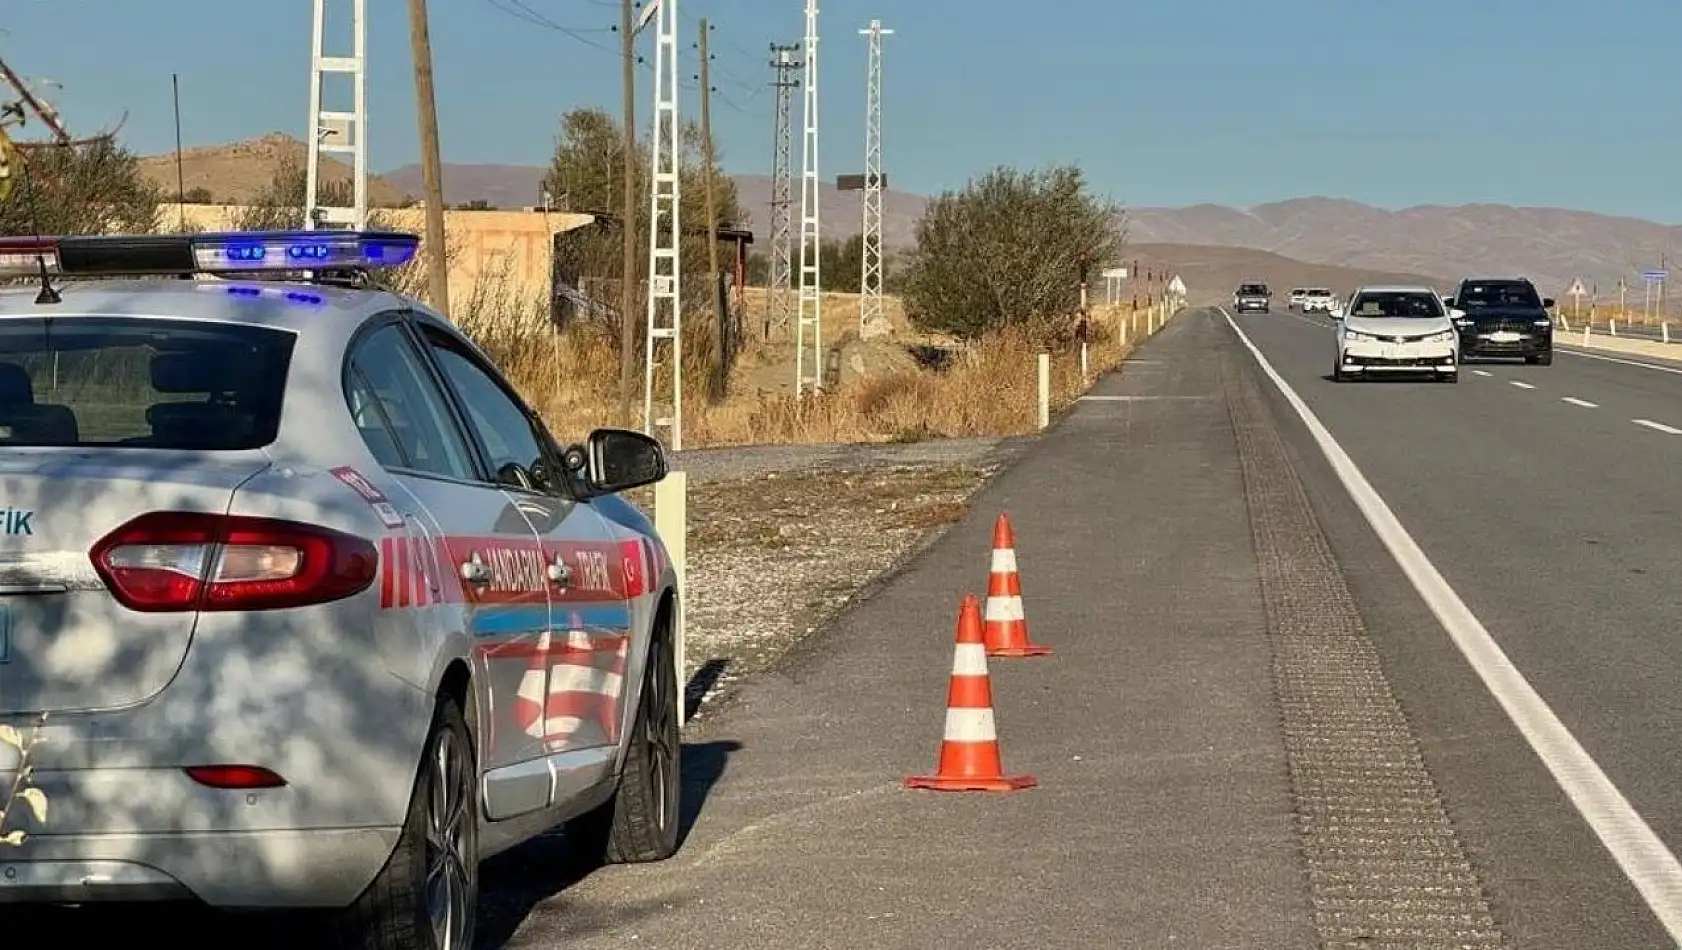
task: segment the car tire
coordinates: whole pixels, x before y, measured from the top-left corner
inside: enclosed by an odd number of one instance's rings
[[[1334,370],[1332,376],[1334,382],[1342,383],[1349,381],[1350,377],[1339,367],[1334,366]]]
[[[1438,374],[1441,381],[1451,384],[1457,384],[1460,380],[1460,375],[1457,371],[1452,373],[1442,373]]]
[[[351,950],[441,950],[445,947],[471,947],[474,938],[479,885],[477,761],[467,714],[453,698],[445,695],[438,700],[410,798],[409,809],[397,845],[378,875],[353,904],[335,914],[331,926],[339,946]],[[448,936],[434,929],[431,900],[449,900],[451,914],[444,921]],[[452,886],[446,894],[431,896],[429,883],[438,870]],[[433,846],[432,841],[450,840],[450,852]]]
[[[1531,365],[1548,366],[1552,364],[1552,352],[1526,358],[1527,363]]]
[[[651,640],[637,713],[631,726],[618,786],[610,800],[568,823],[566,833],[581,852],[606,864],[644,863],[669,859],[677,850],[681,810],[680,739],[677,710],[675,659],[667,614]]]

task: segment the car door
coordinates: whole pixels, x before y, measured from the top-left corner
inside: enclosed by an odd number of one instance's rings
[[[357,339],[349,356],[346,385],[365,440],[400,486],[424,508],[433,524],[408,530],[406,550],[392,553],[401,561],[381,599],[390,607],[413,612],[415,623],[440,625],[443,633],[471,641],[480,726],[478,739],[487,817],[498,820],[547,807],[553,792],[537,715],[523,697],[540,697],[549,620],[547,585],[538,537],[509,492],[497,483],[469,424],[458,411],[416,337],[403,321],[393,318]]]
[[[493,467],[523,468],[528,487],[510,490],[536,532],[543,551],[550,588],[551,626],[544,705],[543,742],[557,758],[559,796],[567,793],[569,766],[587,770],[601,763],[587,755],[568,762],[565,754],[588,749],[616,748],[623,715],[625,669],[629,654],[631,618],[615,531],[592,507],[570,498],[564,479],[547,475],[561,471],[546,430],[500,373],[469,347],[442,329],[427,328],[426,335],[434,358],[486,442]]]

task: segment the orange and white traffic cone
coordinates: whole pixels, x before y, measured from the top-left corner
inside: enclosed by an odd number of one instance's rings
[[[905,778],[907,788],[943,791],[975,791],[1010,792],[1035,786],[1038,781],[1029,775],[1004,776],[997,738],[978,599],[973,594],[965,596],[959,617],[943,739],[936,774]]]
[[[996,520],[986,605],[984,633],[988,656],[1010,658],[1045,656],[1053,653],[1050,647],[1031,643],[1028,635],[1014,544],[1013,532],[1007,514],[1001,513]]]

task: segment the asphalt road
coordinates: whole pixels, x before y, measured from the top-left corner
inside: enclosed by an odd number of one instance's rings
[[[1396,380],[1342,384],[1329,382],[1333,333],[1325,321],[1276,315],[1236,317],[1239,326],[1329,430],[1518,669],[1671,852],[1682,846],[1682,648],[1682,600],[1673,581],[1682,567],[1682,497],[1675,474],[1682,468],[1682,365],[1569,349],[1547,368],[1497,362],[1467,365],[1460,386]],[[1295,440],[1301,469],[1393,676],[1495,901],[1522,946],[1671,946],[1635,892],[1507,722],[1382,548],[1299,425]],[[1292,411],[1275,399],[1281,419]]]

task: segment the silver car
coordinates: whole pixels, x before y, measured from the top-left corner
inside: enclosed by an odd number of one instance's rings
[[[370,272],[412,259],[418,240],[393,233],[271,233],[0,240],[0,275],[28,282],[0,294],[0,723],[28,731],[47,714],[31,765],[51,805],[44,823],[18,809],[1,832],[25,831],[20,847],[0,847],[0,903],[193,900],[218,908],[317,908],[355,947],[470,947],[480,861],[566,822],[568,843],[614,861],[662,860],[677,849],[678,735],[675,574],[652,524],[614,493],[663,479],[667,462],[658,442],[632,430],[597,429],[584,444],[561,448],[484,353],[435,312],[413,300],[364,286]],[[12,788],[20,757],[0,744],[0,789]]]

